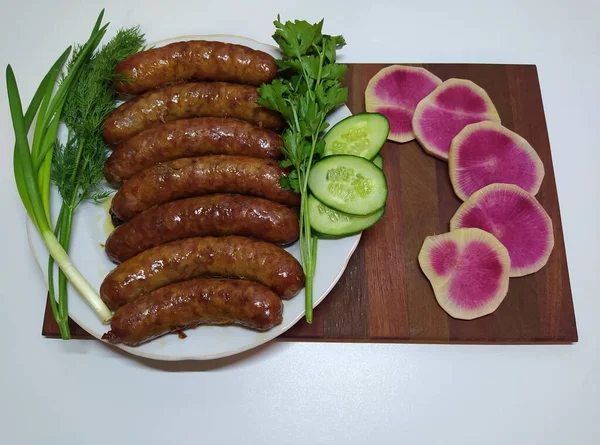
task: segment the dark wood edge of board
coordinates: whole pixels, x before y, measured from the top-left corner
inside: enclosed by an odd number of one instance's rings
[[[543,344],[547,345],[554,344],[559,345],[572,344],[578,341],[577,334],[575,340],[567,339],[556,339],[552,340],[540,339],[527,339],[511,341],[496,341],[488,339],[482,339],[470,341],[465,341],[412,339],[362,338],[349,338],[344,340],[337,338],[298,336],[290,337],[286,337],[286,333],[274,339],[278,341],[291,342],[304,342],[351,343],[408,344],[421,344],[442,345],[446,344],[469,345],[536,345]],[[49,300],[47,299],[42,330],[42,334],[45,338],[54,339],[60,339],[60,335],[58,327],[52,315],[50,307]],[[95,338],[69,318],[69,326],[73,340],[94,340]]]

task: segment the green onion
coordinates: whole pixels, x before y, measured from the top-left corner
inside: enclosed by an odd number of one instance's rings
[[[111,313],[92,287],[74,266],[51,229],[47,218],[40,193],[36,175],[33,167],[32,158],[27,137],[26,123],[23,114],[21,101],[16,81],[12,67],[8,65],[6,71],[7,88],[12,121],[16,139],[15,152],[15,180],[24,205],[29,215],[50,253],[69,280],[86,300],[103,322],[108,322],[111,317]]]
[[[69,71],[61,80],[59,87],[54,94],[54,89],[58,76],[72,49],[65,50],[46,75],[39,86],[24,116],[16,79],[12,67],[8,65],[6,71],[7,92],[16,142],[14,150],[14,172],[17,189],[24,206],[47,248],[49,253],[67,279],[77,290],[95,312],[104,324],[113,316],[96,292],[71,262],[63,245],[68,246],[68,242],[61,244],[53,231],[50,216],[50,199],[49,195],[53,153],[61,114],[69,88],[77,79],[85,63],[91,56],[104,36],[108,25],[101,26],[104,10],[99,16],[88,40],[78,51]],[[66,300],[56,305],[52,268],[50,268],[48,278],[51,308],[54,316],[58,323],[63,338],[70,338]],[[37,120],[30,149],[27,135],[36,114]],[[61,226],[60,220],[57,225],[60,230]]]

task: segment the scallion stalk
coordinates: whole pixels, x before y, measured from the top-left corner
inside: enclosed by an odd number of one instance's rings
[[[21,100],[15,76],[11,66],[7,66],[6,75],[8,98],[16,142],[14,152],[14,174],[18,192],[25,208],[53,259],[66,279],[72,284],[96,313],[103,323],[108,322],[112,315],[97,293],[75,267],[70,260],[64,246],[68,246],[68,238],[61,243],[53,231],[50,216],[50,180],[54,147],[62,109],[70,87],[77,79],[85,63],[93,53],[104,36],[108,25],[101,26],[104,11],[102,11],[97,20],[89,39],[79,50],[76,57],[71,63],[69,72],[61,81],[56,92],[53,91],[59,75],[71,51],[71,46],[60,56],[41,82],[24,116]],[[58,306],[55,299],[52,261],[49,265],[48,280],[52,312],[59,325],[62,338],[70,338],[68,323],[68,312],[66,301],[59,301]],[[30,148],[27,135],[36,114],[37,120]],[[59,288],[66,297],[66,281],[60,279]],[[62,228],[61,217],[57,223],[57,234]]]

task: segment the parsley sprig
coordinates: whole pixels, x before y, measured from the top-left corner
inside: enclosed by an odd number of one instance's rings
[[[301,259],[306,279],[306,322],[312,323],[313,293],[313,279],[316,267],[317,244],[318,238],[312,233],[308,212],[308,179],[311,167],[320,157],[326,144],[321,137],[323,132],[329,125],[326,121],[327,115],[337,107],[346,102],[348,90],[341,85],[347,69],[346,65],[336,63],[336,51],[345,45],[344,37],[322,34],[323,20],[315,24],[309,24],[306,20],[282,23],[279,16],[274,22],[276,30],[273,36],[284,57],[278,60],[278,78],[270,84],[261,86],[258,104],[279,112],[285,119],[288,125],[282,136],[284,143],[283,151],[285,158],[280,165],[293,169],[289,175],[282,179],[281,186],[295,191],[301,195],[300,218],[300,233],[299,242]]]

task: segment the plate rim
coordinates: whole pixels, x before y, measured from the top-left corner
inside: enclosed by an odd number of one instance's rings
[[[160,361],[181,361],[192,360],[196,361],[211,360],[233,356],[258,347],[276,339],[297,324],[305,314],[305,309],[297,316],[277,335],[271,338],[262,338],[241,347],[217,353],[199,356],[191,355],[179,355],[175,356],[143,352],[133,347],[120,344],[112,344],[96,335],[95,331],[84,323],[69,310],[69,317],[89,334],[101,342],[124,351],[134,356]],[[276,46],[247,37],[231,34],[216,33],[212,34],[190,35],[177,36],[159,40],[152,43],[148,47],[162,46],[170,43],[187,40],[224,37],[238,39],[269,47],[278,50]],[[339,272],[328,287],[319,298],[313,302],[313,309],[317,307],[331,292],[346,270],[349,262],[357,248],[363,233],[353,234],[356,238]],[[32,237],[39,237],[37,230],[33,230],[32,220],[26,215],[26,229],[29,247],[33,257],[41,273],[44,283],[48,288],[47,273],[43,267]],[[344,104],[348,111],[352,114],[351,110]]]

